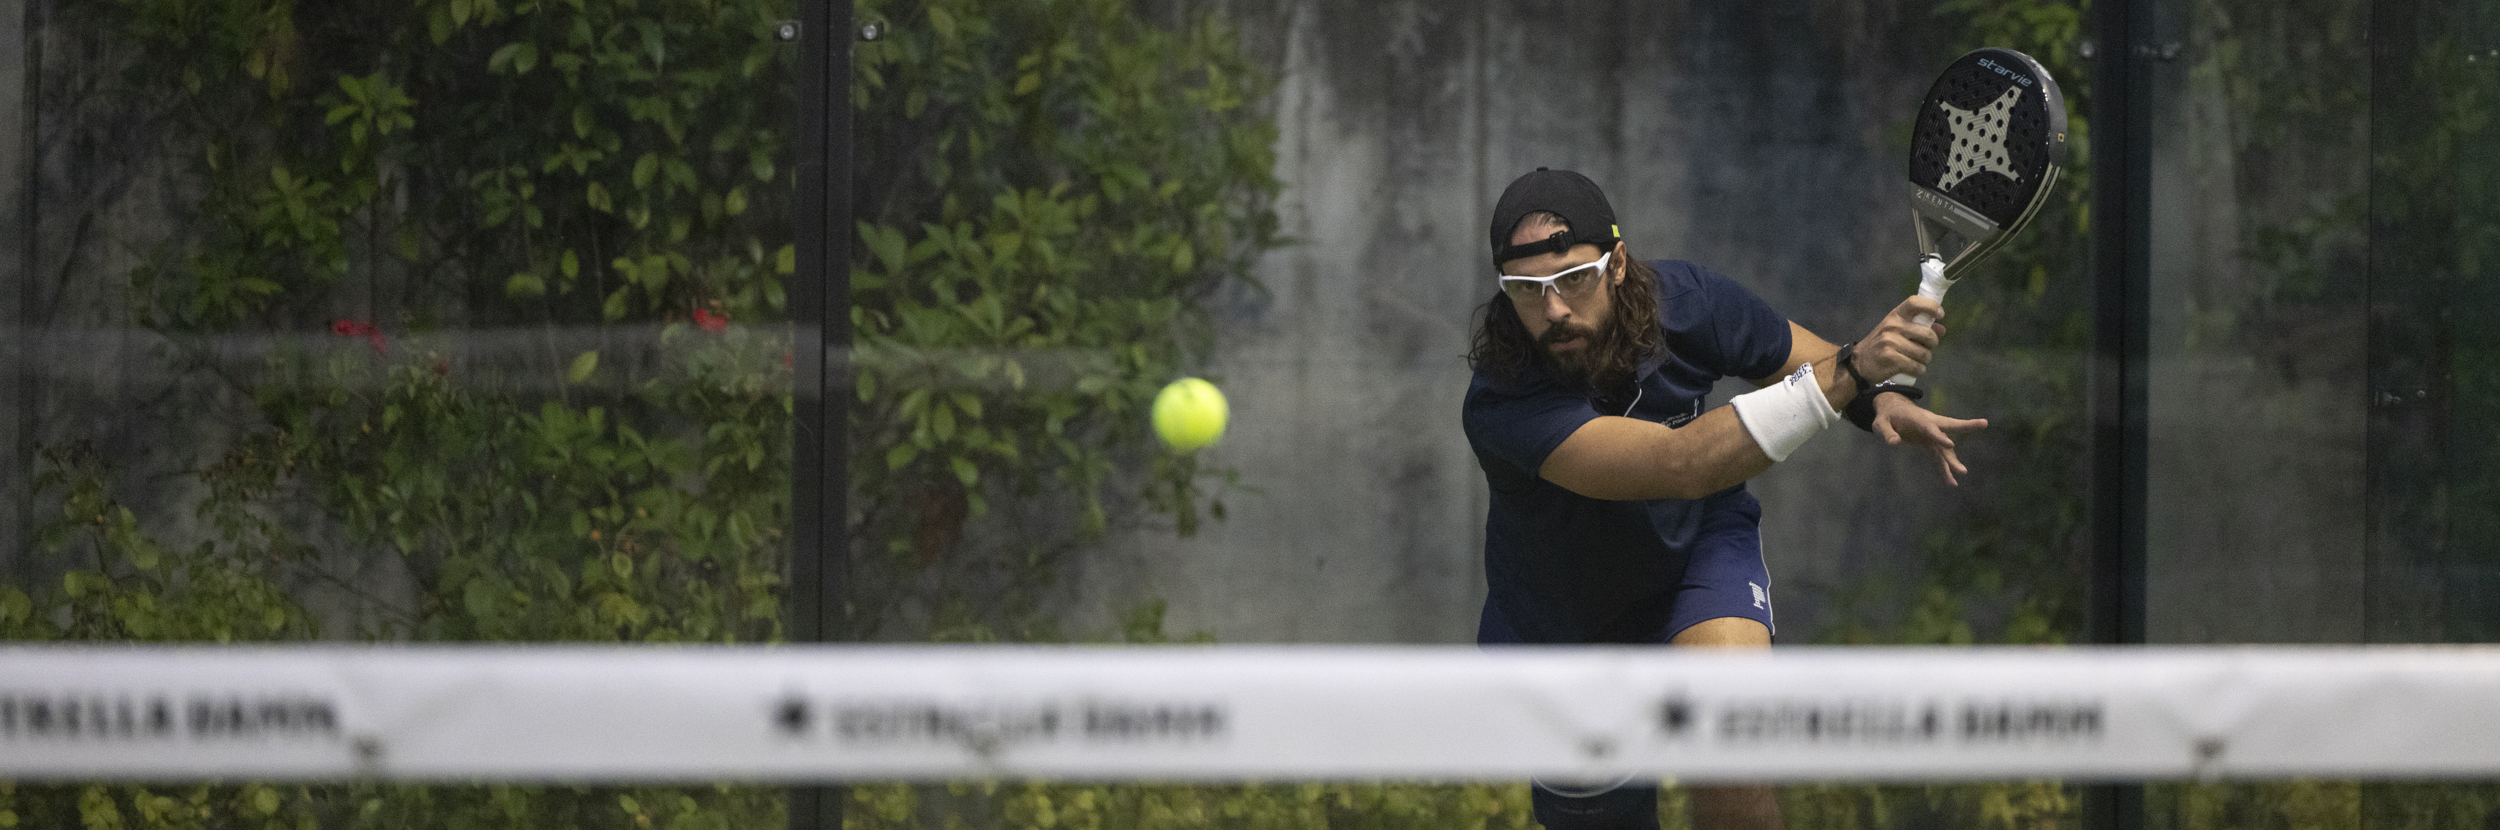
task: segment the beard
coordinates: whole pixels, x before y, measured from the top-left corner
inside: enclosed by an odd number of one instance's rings
[[[1611,345],[1600,338],[1601,332],[1594,328],[1573,323],[1554,323],[1536,341],[1538,351],[1565,383],[1574,388],[1593,391],[1598,380],[1595,375],[1602,364],[1602,349]],[[1580,342],[1580,349],[1558,353],[1552,348],[1556,343],[1577,338]]]

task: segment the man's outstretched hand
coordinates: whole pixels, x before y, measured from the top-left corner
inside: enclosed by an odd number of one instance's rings
[[[1934,454],[1949,485],[1958,486],[1957,474],[1967,474],[1967,468],[1957,459],[1954,436],[1987,428],[1986,419],[1955,419],[1928,411],[1901,395],[1879,395],[1876,401],[1876,416],[1873,421],[1873,431],[1889,445],[1911,444],[1927,447]]]

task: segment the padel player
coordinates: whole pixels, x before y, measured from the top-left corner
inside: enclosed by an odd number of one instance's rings
[[[1540,168],[1512,182],[1494,208],[1490,239],[1500,292],[1483,306],[1468,359],[1475,373],[1463,407],[1463,427],[1491,488],[1484,550],[1489,589],[1478,632],[1482,644],[1660,644],[1767,648],[1775,630],[1760,539],[1760,505],[1743,485],[1843,416],[1889,442],[1929,448],[1949,483],[1966,470],[1955,455],[1953,435],[1986,427],[1986,421],[1947,418],[1916,406],[1917,389],[1868,382],[1923,371],[1944,327],[1916,322],[1916,315],[1942,316],[1940,304],[1914,296],[1892,309],[1871,334],[1838,347],[1788,320],[1740,284],[1689,262],[1635,260],[1622,241],[1611,206],[1596,184],[1576,172]],[[1625,782],[1538,783],[1533,794],[1537,820],[1554,829],[1656,827],[1656,787]],[[1703,830],[1780,826],[1779,812],[1769,787],[1695,788],[1693,825]],[[1759,388],[1707,412],[1702,405],[1715,380],[1745,378]]]

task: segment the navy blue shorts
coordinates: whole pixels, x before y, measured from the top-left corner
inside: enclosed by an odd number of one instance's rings
[[[1685,629],[1707,620],[1724,617],[1751,618],[1776,633],[1769,593],[1770,580],[1762,553],[1758,509],[1711,511],[1695,541],[1682,580],[1663,600],[1633,609],[1606,630],[1593,633],[1588,643],[1664,645]],[[1653,830],[1658,827],[1657,787],[1625,780],[1609,782],[1533,782],[1532,801],[1535,818],[1549,830]],[[1522,644],[1524,638],[1488,601],[1480,621],[1479,644],[1486,645]]]
[[[1692,544],[1684,573],[1675,589],[1662,593],[1659,599],[1628,610],[1603,630],[1592,632],[1574,644],[1665,645],[1687,628],[1712,618],[1733,617],[1756,620],[1776,635],[1769,576],[1762,549],[1758,507],[1748,502],[1742,509],[1710,510]],[[1515,645],[1529,642],[1492,602],[1487,601],[1480,619],[1479,645]]]

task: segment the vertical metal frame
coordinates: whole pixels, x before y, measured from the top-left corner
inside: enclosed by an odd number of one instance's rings
[[[847,594],[848,401],[852,387],[846,361],[851,337],[848,273],[852,194],[851,9],[849,0],[801,0],[798,39],[798,139],[793,220],[797,265],[788,289],[794,337],[792,547],[785,602],[785,631],[791,642],[831,642],[846,639],[844,598]],[[788,813],[792,830],[838,830],[842,827],[844,787],[804,786],[791,789]]]
[[[41,85],[43,56],[44,0],[24,0],[20,6],[19,134],[6,140],[15,143],[15,154],[0,153],[0,159],[18,163],[0,182],[15,180],[14,204],[4,212],[9,226],[0,232],[0,250],[10,251],[14,261],[0,268],[0,285],[8,285],[5,318],[0,318],[0,342],[16,343],[0,371],[10,403],[6,463],[10,484],[0,488],[0,566],[0,580],[20,576],[15,570],[26,567],[34,512],[33,481],[36,465],[40,365],[28,353],[36,340],[33,334],[42,323],[39,281],[39,229]]]
[[[2146,635],[2147,374],[2149,353],[2151,98],[2145,65],[2150,61],[2154,0],[2104,0],[2092,6],[2091,32],[2097,46],[2093,67],[2090,152],[2094,309],[2093,355],[2089,365],[2091,509],[2086,622],[2090,642],[2141,645]],[[2084,825],[2112,830],[2146,826],[2143,786],[2124,784],[2087,787]]]
[[[2151,59],[2148,34],[2153,0],[2120,0],[2095,4],[2093,21],[2099,47],[2094,66],[2091,146],[2093,265],[2095,275],[2093,356],[2089,380],[2092,468],[2092,554],[2087,627],[2094,643],[2143,643],[2145,639],[2145,504],[2150,265],[2151,102],[2144,65]]]

